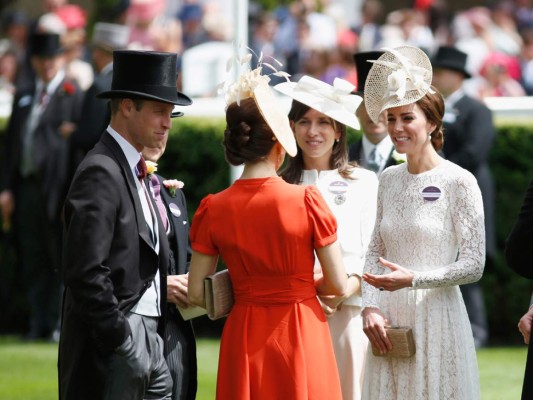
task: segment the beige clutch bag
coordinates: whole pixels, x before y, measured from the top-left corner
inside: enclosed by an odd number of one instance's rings
[[[372,345],[372,351],[374,356],[397,357],[402,358],[406,358],[410,357],[415,354],[416,349],[412,329],[408,327],[391,326],[386,328],[387,335],[392,343],[393,347],[391,351],[383,355],[379,353],[379,350]]]
[[[213,320],[221,318],[229,314],[233,305],[234,301],[232,285],[229,272],[226,268],[223,270],[215,273],[206,277],[204,281],[205,296],[207,313],[208,317]]]

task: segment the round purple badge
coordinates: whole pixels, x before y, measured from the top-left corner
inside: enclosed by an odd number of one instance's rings
[[[435,201],[440,198],[441,194],[441,190],[437,187],[433,186],[429,186],[422,189],[421,194],[424,200],[429,201]]]

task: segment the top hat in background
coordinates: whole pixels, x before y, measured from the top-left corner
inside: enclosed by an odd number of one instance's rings
[[[60,42],[60,36],[55,33],[32,33],[29,39],[29,44],[30,52],[31,56],[35,56],[45,58],[50,58],[55,57],[63,53],[64,50]]]
[[[369,72],[373,64],[367,61],[370,60],[377,60],[385,52],[381,51],[371,51],[367,52],[360,52],[353,55],[357,76],[357,91],[352,93],[359,95],[363,95],[365,83]]]
[[[454,47],[444,46],[440,46],[435,55],[431,61],[433,69],[438,68],[453,70],[462,73],[467,79],[471,77],[471,75],[466,69],[467,58],[467,54],[461,51]]]
[[[177,68],[177,54],[164,52],[121,50],[115,50],[113,54],[113,74],[111,90],[99,93],[97,98],[138,98],[185,106],[192,104],[192,100],[184,94],[178,91],[176,86]]]
[[[125,49],[128,45],[130,34],[130,28],[125,25],[115,24],[111,23],[97,22],[94,27],[92,38],[92,46],[101,48],[110,52],[117,50]]]

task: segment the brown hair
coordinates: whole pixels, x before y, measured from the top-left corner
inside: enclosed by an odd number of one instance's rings
[[[427,120],[434,123],[436,127],[430,134],[432,144],[436,151],[438,151],[442,149],[444,141],[443,128],[443,119],[445,107],[443,98],[439,91],[434,87],[432,86],[434,92],[433,94],[429,92],[417,102],[418,105],[426,116]]]
[[[225,157],[228,162],[235,166],[243,164],[247,162],[256,162],[266,157],[270,152],[276,142],[275,136],[271,129],[262,116],[253,98],[248,98],[240,101],[240,105],[233,103],[229,105],[226,111],[226,128],[224,132],[223,144],[225,149]]]
[[[110,101],[110,105],[111,115],[115,115],[118,111],[120,106],[121,101],[125,98],[111,98]],[[137,98],[131,98],[134,104],[136,110],[139,111],[142,109],[145,99]]]
[[[333,127],[335,131],[340,133],[339,142],[335,141],[330,161],[330,168],[338,170],[341,176],[347,179],[352,179],[350,175],[356,163],[348,163],[348,157],[347,134],[346,126],[330,118]],[[282,179],[290,183],[300,183],[303,169],[304,169],[303,155],[300,149],[295,157],[289,158],[286,165],[281,172]],[[310,107],[300,102],[293,100],[288,116],[290,121],[295,123],[303,117],[308,111]]]

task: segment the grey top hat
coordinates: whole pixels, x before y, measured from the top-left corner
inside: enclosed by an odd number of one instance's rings
[[[467,54],[461,51],[454,47],[444,46],[440,46],[435,55],[431,61],[433,68],[440,68],[453,70],[462,73],[467,79],[471,77],[471,74],[466,70]]]
[[[111,52],[115,50],[125,49],[128,45],[130,34],[130,28],[124,25],[100,22],[99,22],[94,25],[92,40],[92,45],[99,47]]]
[[[111,90],[99,93],[97,98],[142,98],[176,105],[185,106],[192,104],[192,100],[187,96],[176,89],[177,54],[173,53],[145,51],[117,50],[113,52],[113,74]]]

